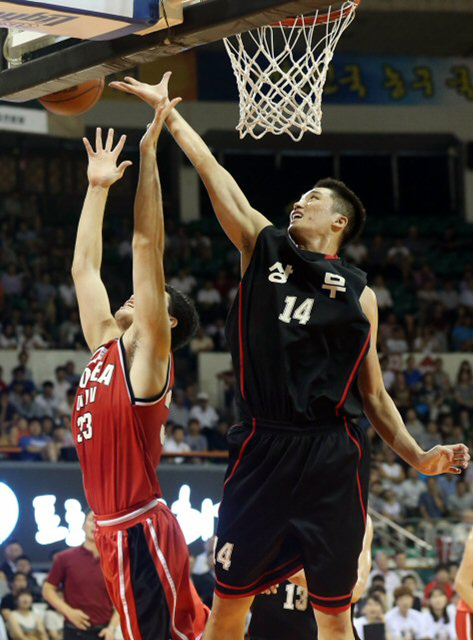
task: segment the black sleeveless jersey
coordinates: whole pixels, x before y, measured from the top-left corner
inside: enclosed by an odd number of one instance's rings
[[[318,422],[336,416],[359,417],[362,413],[362,404],[357,385],[357,371],[369,348],[370,326],[358,300],[366,284],[366,274],[335,256],[330,256],[299,249],[287,232],[268,226],[259,234],[249,266],[243,277],[227,323],[227,337],[237,378],[240,406],[243,418],[292,423]]]
[[[259,595],[255,597],[252,607],[252,615],[249,628],[249,640],[286,640],[293,638],[299,640],[313,640],[317,638],[317,627],[311,604],[310,604],[307,591],[303,588],[288,582],[280,585],[276,594],[268,595]]]

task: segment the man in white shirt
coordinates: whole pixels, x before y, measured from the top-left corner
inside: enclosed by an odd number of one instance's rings
[[[408,516],[413,517],[418,515],[418,504],[420,496],[425,492],[426,487],[424,482],[420,480],[418,472],[410,466],[407,471],[408,478],[398,486],[398,498],[405,508]]]
[[[197,400],[198,404],[192,407],[189,415],[189,419],[196,419],[200,422],[202,429],[214,429],[219,417],[216,411],[209,403],[209,398],[208,394],[204,392],[197,393]]]
[[[375,567],[371,572],[369,578],[369,584],[371,585],[372,580],[376,575],[380,575],[384,577],[385,587],[389,599],[392,594],[400,585],[400,579],[393,570],[389,569],[389,559],[386,553],[382,552],[378,552],[375,557]]]
[[[174,425],[172,429],[170,437],[166,437],[163,448],[163,451],[167,453],[175,453],[190,452],[190,446],[185,441],[185,433],[184,428],[180,425]],[[168,459],[168,461],[178,464],[182,464],[185,459],[179,456]]]
[[[426,638],[425,622],[424,617],[421,613],[412,608],[414,600],[411,590],[407,587],[400,586],[395,590],[394,595],[396,606],[387,613],[385,617],[387,630],[392,640],[422,640]]]

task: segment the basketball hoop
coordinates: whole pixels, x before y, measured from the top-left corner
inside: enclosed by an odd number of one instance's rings
[[[332,5],[319,9],[311,16],[304,15],[286,19],[275,24],[262,27],[247,33],[224,39],[225,46],[230,58],[240,97],[239,102],[240,118],[237,127],[241,138],[248,134],[259,140],[267,133],[278,135],[286,133],[295,141],[300,140],[305,132],[321,133],[322,110],[321,106],[323,89],[331,60],[340,37],[355,17],[355,11],[362,0],[345,0],[337,10]]]

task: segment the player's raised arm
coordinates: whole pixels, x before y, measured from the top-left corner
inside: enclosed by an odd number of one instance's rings
[[[161,188],[156,158],[157,144],[165,119],[169,112],[181,99],[170,102],[163,100],[158,104],[153,121],[148,127],[140,143],[140,165],[139,178],[134,207],[133,261],[134,318],[131,331],[125,333],[124,344],[131,361],[130,376],[133,389],[137,397],[147,398],[161,393],[165,385],[168,370],[171,347],[171,323],[176,321],[169,317],[165,287],[164,264],[164,226]]]
[[[373,427],[384,441],[406,462],[421,472],[427,475],[435,475],[445,473],[460,474],[461,470],[467,467],[470,457],[467,446],[460,444],[444,446],[438,445],[428,451],[424,452],[407,430],[399,412],[385,388],[376,348],[377,342],[378,314],[376,296],[372,290],[366,287],[360,299],[361,306],[371,325],[371,336],[369,352],[360,368],[359,379],[359,388],[362,396],[364,410]]]
[[[113,147],[114,131],[110,128],[104,148],[101,129],[96,129],[96,146],[95,151],[85,137],[83,141],[88,155],[88,178],[89,184],[78,227],[72,267],[72,276],[74,281],[79,308],[82,329],[87,343],[92,352],[99,346],[108,340],[118,336],[120,332],[112,315],[108,296],[100,274],[102,258],[102,234],[103,220],[109,188],[120,179],[131,162],[125,161],[118,165],[118,158],[125,144],[126,136],[122,136],[117,145]]]
[[[166,123],[172,136],[195,167],[206,187],[212,202],[216,214],[225,232],[236,247],[244,254],[251,254],[257,237],[262,229],[270,224],[270,221],[252,207],[234,179],[217,161],[206,144],[178,112],[174,110],[169,114]],[[139,82],[133,78],[126,78],[124,82],[112,82],[111,86],[120,90],[136,95],[155,109],[158,100],[164,97],[168,100],[168,84],[171,73],[166,73],[159,85],[150,85]]]

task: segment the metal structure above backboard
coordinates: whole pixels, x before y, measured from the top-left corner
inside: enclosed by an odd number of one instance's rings
[[[8,69],[0,73],[0,99],[20,102],[35,99],[69,87],[90,79],[102,77],[126,70],[140,64],[150,62],[159,57],[174,55],[184,50],[211,42],[295,15],[312,11],[316,8],[327,6],[327,0],[244,0],[240,2],[233,0],[211,0],[184,6],[184,24],[143,36],[131,35],[111,41],[72,41],[58,51],[51,47],[47,54],[12,69]]]

